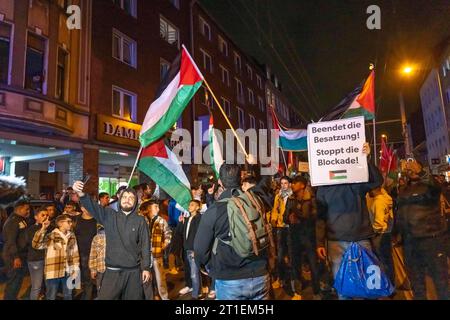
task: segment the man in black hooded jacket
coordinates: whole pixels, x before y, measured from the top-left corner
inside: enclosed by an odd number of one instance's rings
[[[138,201],[137,196],[133,189],[125,189],[118,201],[119,207],[118,211],[100,206],[88,196],[83,193],[84,184],[79,180],[73,184],[73,189],[79,194],[81,203],[94,218],[104,227],[106,235],[106,269],[98,296],[98,300],[115,300],[119,299],[128,300],[139,300],[144,298],[143,284],[149,281],[151,276],[150,271],[151,266],[150,247],[150,241],[148,227],[144,217],[137,215],[137,205]]]

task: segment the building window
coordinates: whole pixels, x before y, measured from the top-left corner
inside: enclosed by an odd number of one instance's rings
[[[255,103],[254,99],[254,95],[253,91],[249,88],[248,89],[248,94],[249,102],[254,105]]]
[[[170,63],[163,59],[160,59],[160,80],[162,81],[165,77],[166,76],[168,71],[170,67]]]
[[[256,124],[255,117],[251,115],[249,116],[250,118],[250,128],[255,129],[256,129]]]
[[[123,62],[124,63],[136,68],[137,64],[137,46],[136,42],[127,36],[117,30],[113,29],[113,57]]]
[[[242,84],[242,82],[238,79],[236,77],[235,81],[236,79],[236,87],[238,99],[242,99],[244,96]]]
[[[205,50],[200,49],[200,50],[202,53],[203,64],[203,68],[211,73],[212,73],[212,60],[211,56],[204,51]]]
[[[137,11],[136,0],[113,0],[113,3],[117,6],[119,7],[130,15],[134,17],[138,16],[137,15]]]
[[[219,48],[220,52],[226,56],[228,56],[228,45],[226,41],[220,36],[218,37],[219,41]]]
[[[222,104],[222,108],[223,107],[225,112],[228,117],[231,117],[231,108],[230,101],[229,101],[226,99],[222,97],[221,100]]]
[[[229,76],[229,72],[226,68],[221,65],[220,64],[221,74],[222,82],[226,84],[228,86],[230,86]]]
[[[204,19],[200,17],[200,33],[204,36],[209,40],[211,40],[211,30],[209,25]]]
[[[260,120],[259,123],[259,129],[265,129],[265,126],[264,122]]]
[[[0,23],[0,83],[4,84],[8,84],[9,67],[10,59],[10,47],[11,29],[10,25],[4,23]]]
[[[247,63],[246,67],[247,75],[250,80],[254,79],[253,78],[253,73],[251,68]]]
[[[262,89],[262,81],[260,76],[256,75],[257,85],[258,88],[261,89]]]
[[[235,52],[234,55],[234,60],[235,68],[237,73],[240,73],[241,67],[241,59],[239,55]]]
[[[64,50],[62,48],[58,48],[57,74],[56,93],[56,98],[61,100],[66,101],[66,97],[67,89],[68,85],[67,84],[68,76],[67,78],[68,53]]]
[[[237,107],[238,113],[238,127],[241,129],[245,130],[245,115],[243,109]]]
[[[45,71],[44,67],[46,51],[46,39],[28,32],[26,59],[25,84],[25,88],[37,91],[42,93],[45,79]]]
[[[264,102],[262,98],[260,97],[258,97],[258,106],[260,111],[263,112],[264,110]]]
[[[169,1],[175,8],[180,9],[180,0],[169,0]]]
[[[133,93],[117,87],[113,86],[112,112],[113,115],[122,119],[129,121],[136,122],[136,112],[137,96]]]
[[[177,28],[171,23],[167,20],[161,16],[160,17],[160,37],[170,44],[175,46],[179,49],[179,32]]]

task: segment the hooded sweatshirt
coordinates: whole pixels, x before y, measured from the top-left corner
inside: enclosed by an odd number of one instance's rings
[[[366,198],[369,212],[369,216],[373,229],[375,233],[389,233],[392,231],[393,223],[393,200],[389,195],[383,187],[381,190],[381,194],[371,197],[368,192]]]
[[[88,196],[84,196],[80,198],[81,203],[96,220],[99,223],[104,226],[107,241],[106,244],[106,255],[105,262],[107,267],[126,269],[132,269],[140,267],[143,270],[150,271],[151,262],[150,257],[150,242],[148,226],[144,218],[137,214],[137,195],[133,189],[126,189],[118,200],[119,211],[109,208],[104,208],[99,205]],[[121,200],[124,194],[129,192],[135,194],[135,202],[130,214],[125,214],[120,206]]]

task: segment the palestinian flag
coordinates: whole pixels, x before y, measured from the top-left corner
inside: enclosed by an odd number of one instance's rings
[[[180,161],[176,156],[164,143],[163,139],[160,139],[147,147],[143,148],[138,165],[139,170],[143,172],[148,176],[183,208],[188,210],[190,200],[192,199],[191,194],[190,184],[182,168]]]
[[[347,170],[336,170],[334,171],[329,171],[329,179],[332,180],[343,180],[347,179]]]
[[[204,79],[198,68],[190,55],[183,45],[181,52],[171,65],[157,92],[154,102],[150,106],[148,110],[140,132],[140,142],[142,147],[146,147],[160,138],[171,128],[180,117],[185,108],[202,84]]]
[[[375,113],[375,73],[373,69],[363,86],[359,86],[349,94],[336,106],[327,113],[320,121],[329,121],[359,116],[364,116],[365,120],[373,120]]]
[[[210,150],[210,154],[211,164],[214,172],[217,179],[219,179],[219,174],[221,165],[224,163],[222,149],[223,141],[219,141],[216,133],[216,129],[214,129],[214,125],[213,116],[212,113],[210,117],[209,132],[209,140],[210,144],[209,146]]]

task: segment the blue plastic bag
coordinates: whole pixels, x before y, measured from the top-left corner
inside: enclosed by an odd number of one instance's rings
[[[347,249],[343,255],[340,267],[336,275],[334,286],[340,296],[351,298],[367,298],[371,299],[390,296],[394,292],[395,288],[380,266],[380,264],[374,253],[368,250],[356,243],[352,243]]]

